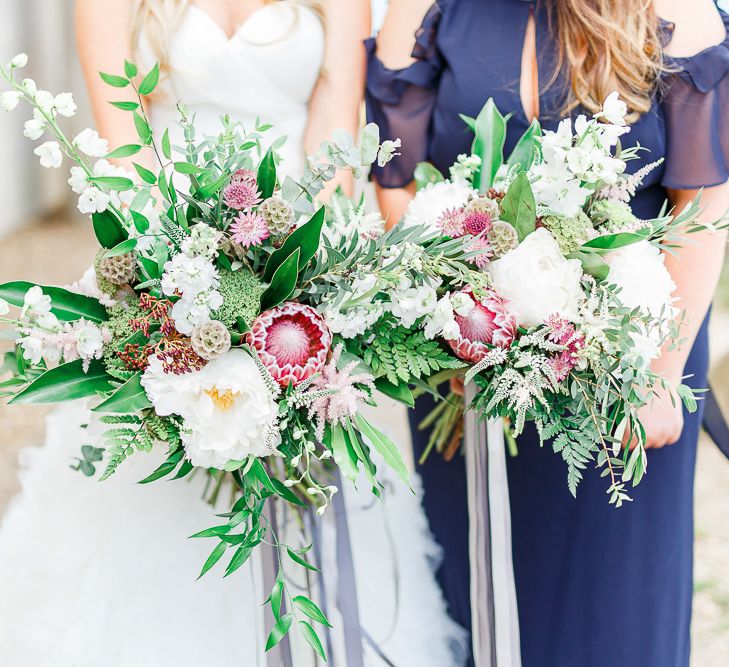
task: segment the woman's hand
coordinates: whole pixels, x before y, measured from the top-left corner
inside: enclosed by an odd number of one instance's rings
[[[465,396],[465,389],[464,376],[459,375],[454,377],[450,381],[450,388],[453,393],[460,396]]]
[[[645,448],[661,448],[667,445],[675,444],[681,436],[684,424],[682,402],[673,391],[673,401],[671,394],[666,389],[658,389],[657,393],[649,403],[638,410],[638,417],[645,430],[646,436]],[[630,444],[631,449],[637,446],[637,440],[634,436]],[[627,442],[629,435],[626,431],[623,441]]]

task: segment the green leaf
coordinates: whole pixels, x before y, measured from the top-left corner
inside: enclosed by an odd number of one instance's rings
[[[43,292],[51,298],[52,304],[52,311],[60,320],[72,322],[83,318],[96,323],[107,321],[108,317],[106,309],[94,298],[72,292],[62,288],[40,285]],[[26,292],[36,284],[24,281],[15,281],[0,284],[0,297],[12,305],[22,307]]]
[[[613,250],[633,244],[643,240],[651,234],[651,229],[647,228],[633,233],[624,232],[609,234],[597,237],[583,244],[582,248],[602,250]]]
[[[257,174],[257,184],[263,198],[266,199],[272,196],[276,185],[276,167],[273,153],[270,148],[264,156],[259,166]]]
[[[45,372],[22,391],[15,396],[9,403],[24,403],[43,404],[63,402],[91,396],[112,390],[111,378],[106,372],[103,362],[99,360],[92,360],[87,373],[83,371],[83,360],[79,359],[59,366]]]
[[[224,554],[227,549],[227,544],[221,541],[214,549],[206,561],[198,577],[198,580],[205,575],[221,558]]]
[[[145,168],[138,164],[134,163],[133,165],[142,180],[151,185],[155,185],[157,182],[157,178],[154,173]]]
[[[142,214],[136,211],[130,210],[131,214],[135,227],[140,234],[145,234],[149,230],[150,224],[148,219]]]
[[[604,281],[607,277],[609,273],[609,266],[600,255],[598,252],[586,252],[577,250],[568,255],[568,259],[579,259],[582,264],[584,272],[594,277],[599,281]]]
[[[307,642],[316,652],[322,659],[324,662],[328,661],[321,642],[316,632],[308,622],[299,619],[298,626],[302,635]]]
[[[279,574],[275,582],[269,599],[271,604],[272,613],[277,621],[280,620],[284,585],[282,577],[283,573],[280,569]]]
[[[698,408],[698,404],[692,388],[684,384],[680,384],[675,388],[678,395],[682,400],[688,412],[693,414]]]
[[[293,601],[297,608],[305,615],[313,620],[329,627],[333,627],[322,611],[320,609],[314,602],[304,596],[300,595],[293,598]]]
[[[122,88],[127,87],[130,83],[129,79],[121,76],[108,74],[103,72],[99,72],[100,76],[104,82],[113,87]]]
[[[171,145],[169,133],[169,129],[165,129],[162,138],[161,143],[163,154],[170,161],[172,154]]]
[[[185,452],[184,449],[180,449],[172,454],[154,471],[148,476],[137,483],[142,484],[147,484],[160,479],[171,473],[177,466],[184,456]]]
[[[503,163],[503,151],[506,135],[506,119],[498,110],[492,98],[490,97],[475,120],[475,136],[472,147],[472,153],[481,158],[481,164],[474,176],[473,186],[483,194],[489,189],[499,168]]]
[[[378,390],[387,396],[407,405],[407,406],[414,409],[415,400],[412,392],[406,383],[402,382],[396,385],[390,382],[384,377],[380,377],[375,380],[375,385]]]
[[[121,255],[126,254],[132,251],[136,248],[138,242],[138,238],[128,238],[112,248],[105,251],[104,256],[107,257],[112,257]]]
[[[535,157],[539,151],[539,143],[537,139],[542,135],[541,128],[539,121],[535,118],[520,139],[507,161],[507,165],[510,167],[518,166],[522,171],[527,171],[531,166]]]
[[[141,384],[141,374],[137,373],[112,394],[109,398],[99,405],[92,409],[95,412],[121,414],[128,414],[135,413],[152,406],[144,389]]]
[[[355,481],[359,475],[358,462],[358,458],[356,454],[349,445],[343,427],[338,423],[331,427],[330,434],[330,439],[333,456],[335,462],[339,467],[346,478]]]
[[[228,178],[227,174],[223,174],[218,179],[199,188],[197,192],[197,197],[203,200],[207,200],[218,192],[228,182]]]
[[[515,227],[520,241],[523,241],[526,236],[534,231],[536,227],[536,205],[532,190],[526,172],[520,172],[511,184],[502,202],[502,213],[501,218]]]
[[[91,182],[102,185],[111,190],[120,191],[125,191],[133,188],[134,185],[132,180],[126,177],[110,176],[97,176],[89,179]]]
[[[108,103],[121,110],[126,111],[134,111],[139,108],[139,104],[137,102],[127,101],[119,101],[113,102],[113,101]]]
[[[128,238],[128,234],[124,226],[115,214],[109,210],[99,213],[92,214],[92,223],[95,235],[101,246],[108,249],[112,248]]]
[[[295,289],[298,276],[299,265],[300,249],[296,248],[291,254],[276,270],[271,280],[270,284],[261,297],[261,311],[269,310],[286,301],[293,293]]]
[[[287,553],[292,560],[301,566],[311,571],[318,572],[320,570],[314,566],[307,561],[301,556],[291,549],[292,548],[287,547]]]
[[[280,618],[272,630],[267,640],[266,647],[266,651],[270,650],[278,644],[288,632],[293,620],[293,613],[288,613]]]
[[[227,577],[241,567],[248,559],[252,553],[252,549],[249,547],[241,545],[239,546],[227,567],[224,577]]]
[[[357,426],[364,436],[371,444],[383,457],[385,461],[398,475],[398,476],[404,483],[409,485],[409,472],[398,447],[386,436],[374,427],[358,412],[355,418]]]
[[[264,282],[271,282],[275,272],[279,267],[291,254],[296,248],[300,249],[299,270],[303,269],[316,253],[319,247],[322,229],[325,219],[325,207],[320,207],[310,220],[290,234],[282,246],[271,255],[266,265],[264,273]]]
[[[137,154],[141,150],[142,146],[135,144],[129,144],[121,146],[105,156],[109,159],[114,158],[123,158],[131,156]]]
[[[124,67],[125,75],[130,79],[134,78],[138,74],[138,69],[135,64],[125,60]]]
[[[135,111],[133,114],[135,128],[142,144],[147,145],[151,143],[152,133],[150,128],[146,120],[139,112]]]
[[[139,87],[139,94],[143,96],[151,94],[157,86],[159,79],[159,65],[156,63],[150,72],[146,76],[141,83]]]
[[[218,537],[226,535],[230,532],[231,528],[230,524],[223,524],[225,525],[214,526],[191,535],[189,539],[202,538]]]
[[[175,162],[174,167],[175,171],[184,174],[193,175],[205,171],[203,167],[187,162]]]
[[[441,182],[445,180],[443,175],[432,163],[422,162],[415,167],[414,176],[417,190],[424,188],[427,184]]]

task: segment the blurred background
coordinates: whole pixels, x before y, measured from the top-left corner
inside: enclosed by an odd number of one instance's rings
[[[18,110],[10,114],[0,112],[0,269],[0,282],[23,279],[49,284],[66,284],[78,278],[93,260],[97,245],[87,220],[78,214],[68,192],[65,170],[42,170],[21,130],[27,115]],[[696,491],[696,558],[692,664],[696,667],[722,667],[729,664],[729,463],[705,437],[700,443]],[[23,50],[31,56],[26,75],[42,83],[42,87],[55,92],[73,91],[81,112],[69,122],[69,132],[91,125],[83,82],[76,56],[72,0],[0,0],[0,58],[4,62]],[[47,407],[22,406],[11,409],[0,403],[0,516],[18,490],[18,453],[25,447],[43,444]],[[712,382],[725,412],[729,414],[729,269],[725,273],[715,304],[712,326]],[[399,422],[403,445],[407,446],[407,432],[401,410],[385,416],[388,423]],[[374,26],[379,25],[386,9],[387,0],[373,0]]]

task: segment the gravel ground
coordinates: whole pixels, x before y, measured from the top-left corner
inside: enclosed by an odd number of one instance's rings
[[[729,463],[712,444],[702,440],[699,450],[696,496],[696,560],[692,666],[697,667],[723,667],[729,664],[729,540]],[[79,222],[55,221],[34,224],[0,242],[0,282],[16,279],[24,279],[53,284],[68,283],[79,277],[85,267],[91,264],[97,246],[88,226]],[[17,453],[21,448],[42,442],[44,431],[44,417],[49,409],[38,406],[19,406],[12,409],[0,403],[0,514],[17,490]],[[722,307],[714,316],[713,378],[725,409],[729,411],[729,313]],[[391,407],[385,422],[402,422],[402,413]]]

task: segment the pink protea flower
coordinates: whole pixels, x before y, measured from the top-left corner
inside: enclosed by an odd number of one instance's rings
[[[325,363],[331,347],[332,336],[323,319],[313,308],[294,302],[287,302],[282,305],[263,313],[256,318],[248,335],[248,341],[257,351],[263,363],[276,381],[283,386],[290,384],[296,385],[321,370]]]
[[[266,239],[270,236],[270,232],[266,223],[264,216],[258,213],[248,212],[244,212],[239,214],[230,226],[231,238],[234,242],[247,247],[260,245]]]
[[[468,317],[456,316],[456,320],[459,330],[458,338],[447,341],[458,357],[466,361],[476,363],[483,359],[493,346],[505,348],[511,344],[516,336],[517,322],[507,311],[507,302],[493,291],[480,299],[476,299],[469,287],[461,290],[470,296],[475,304]]]
[[[564,351],[551,359],[550,362],[554,371],[558,381],[561,382],[565,380],[575,366],[575,358],[571,351]]]
[[[463,222],[464,228],[466,233],[476,236],[482,233],[487,233],[491,231],[492,225],[492,220],[490,215],[484,211],[478,210],[472,210],[466,214]]]
[[[474,238],[468,246],[469,251],[478,252],[479,254],[469,259],[470,262],[474,264],[480,269],[484,269],[490,262],[494,255],[493,248],[489,240],[484,236]]]
[[[262,201],[261,194],[258,190],[255,174],[248,170],[239,170],[233,176],[230,182],[223,190],[223,199],[226,205],[236,210],[251,209]]]
[[[359,400],[365,398],[375,389],[373,376],[366,373],[353,373],[359,362],[355,360],[347,364],[340,371],[337,367],[343,347],[341,342],[335,349],[330,360],[322,369],[321,374],[312,381],[312,389],[324,392],[335,389],[336,393],[324,395],[312,401],[310,408],[310,416],[315,417],[317,422],[317,436],[321,439],[326,424],[345,423],[347,419],[356,416]]]
[[[438,221],[438,225],[441,229],[444,235],[454,238],[459,238],[465,234],[464,223],[465,216],[462,209],[452,208],[444,211]]]

